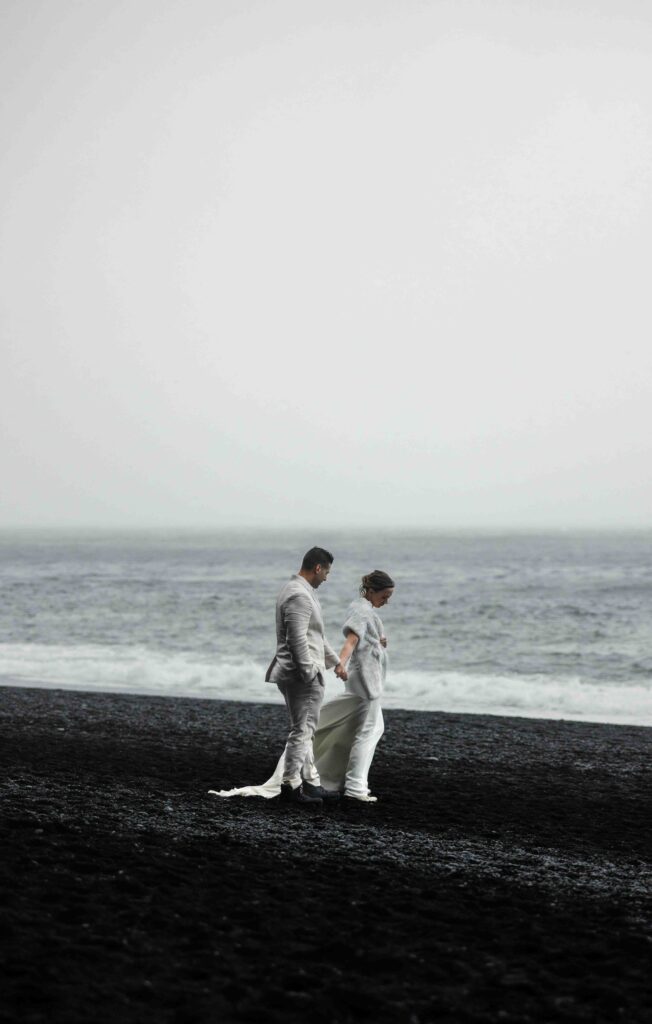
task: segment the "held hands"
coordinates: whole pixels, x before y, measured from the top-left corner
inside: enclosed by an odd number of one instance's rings
[[[334,668],[335,675],[343,681],[345,681],[348,679],[348,675],[342,663],[340,661]]]
[[[383,636],[380,637],[379,641],[381,645],[385,648],[387,647],[387,637],[383,635]]]

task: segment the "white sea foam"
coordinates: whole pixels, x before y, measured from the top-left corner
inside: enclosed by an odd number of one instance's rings
[[[564,719],[652,726],[652,686],[641,684],[640,680],[612,685],[595,681],[585,681],[573,676],[515,675],[473,675],[454,672],[429,673],[408,671],[393,673],[388,682],[384,706],[466,713],[476,713],[552,719]]]
[[[112,647],[97,645],[80,645],[76,646],[0,644],[0,681],[14,685],[31,685],[93,691],[235,699],[249,701],[263,701],[277,695],[277,689],[263,683],[264,668],[252,661],[202,661],[188,654],[160,652],[143,647]]]
[[[282,700],[276,688],[263,682],[265,666],[252,660],[202,660],[191,654],[161,652],[142,647],[113,647],[97,645],[66,646],[27,644],[0,644],[0,683],[107,692],[215,698],[277,703]],[[475,675],[453,672],[393,671],[388,682],[384,703],[385,707],[558,719],[568,719],[652,726],[652,685],[640,682],[608,684],[571,677],[490,675]],[[341,684],[329,673],[326,693],[331,697],[341,690]]]

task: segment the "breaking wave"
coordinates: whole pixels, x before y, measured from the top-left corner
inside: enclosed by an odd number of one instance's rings
[[[7,685],[38,686],[72,690],[206,698],[281,703],[281,697],[275,687],[263,683],[265,665],[252,660],[203,660],[190,653],[166,653],[136,646],[0,644],[0,683]],[[392,671],[383,703],[388,708],[488,714],[553,719],[566,719],[652,726],[652,682],[639,679],[611,684],[572,676],[536,675],[479,675],[442,671]],[[326,692],[330,697],[341,691],[341,685],[330,674]]]

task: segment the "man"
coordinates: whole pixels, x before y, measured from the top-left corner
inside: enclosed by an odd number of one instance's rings
[[[333,667],[337,676],[345,681],[347,673],[325,638],[321,609],[316,591],[328,579],[334,555],[319,547],[313,547],[305,554],[299,573],[292,576],[279,593],[276,608],[277,652],[266,673],[266,681],[276,683],[285,700],[290,720],[290,728],[285,755],[285,763],[280,800],[303,806],[320,804],[327,799],[337,799],[339,795],[323,790],[313,758],[312,742],[324,696],[324,676],[327,669]]]

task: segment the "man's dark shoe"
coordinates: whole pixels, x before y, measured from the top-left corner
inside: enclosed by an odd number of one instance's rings
[[[330,791],[321,786],[322,785],[317,786],[304,781],[303,784],[303,790],[305,794],[311,797],[316,797],[320,798],[324,801],[334,802],[340,799],[340,795],[338,791]]]
[[[282,802],[289,804],[305,806],[311,805],[316,807],[321,806],[323,802],[320,796],[307,795],[304,791],[304,786],[303,784],[298,787],[293,789],[289,783],[283,783],[281,786],[280,798]]]

